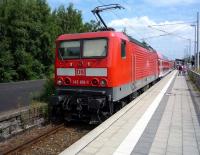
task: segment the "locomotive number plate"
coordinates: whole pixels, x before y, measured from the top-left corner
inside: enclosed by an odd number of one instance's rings
[[[89,85],[89,81],[87,80],[74,80],[73,79],[72,84],[77,85]]]
[[[75,70],[76,76],[85,76],[86,72],[85,74],[85,69],[77,69]]]

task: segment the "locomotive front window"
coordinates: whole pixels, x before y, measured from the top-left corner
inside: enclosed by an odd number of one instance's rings
[[[59,57],[62,59],[79,58],[80,58],[80,50],[81,52],[80,48],[81,50],[80,45],[80,41],[64,41],[66,42],[61,42],[60,44],[59,53]]]
[[[107,53],[107,40],[105,39],[96,39],[92,40],[84,40],[83,43],[83,57],[105,57]]]

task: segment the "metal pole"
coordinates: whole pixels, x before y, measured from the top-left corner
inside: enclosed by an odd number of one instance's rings
[[[196,25],[194,25],[195,31],[195,33],[194,38],[195,36],[194,43],[194,63],[196,69],[197,66],[197,61],[196,57],[197,59],[196,54]]]
[[[196,28],[197,24],[196,26],[197,20],[194,25],[193,23],[191,26],[194,27],[194,67],[197,68],[197,58],[196,45],[197,45],[196,42],[196,35],[197,37],[196,32]]]
[[[184,51],[184,61],[188,60],[187,59],[188,47],[189,46],[185,46]]]
[[[191,57],[191,39],[189,39],[189,60]]]
[[[197,12],[197,68],[199,71],[199,12]]]

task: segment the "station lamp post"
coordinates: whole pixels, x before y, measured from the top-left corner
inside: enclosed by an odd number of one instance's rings
[[[197,68],[197,53],[196,48],[197,50],[196,46],[197,48],[197,42],[196,39],[197,39],[196,35],[197,37],[196,32],[196,25],[194,24],[190,25],[195,28],[193,29],[195,30],[194,33],[194,60],[195,68]]]
[[[199,70],[199,12],[197,12],[197,31],[196,29],[197,33],[197,50],[196,48],[197,52],[197,70]]]
[[[189,52],[188,54],[190,58],[191,56],[191,39],[188,39],[189,43],[189,50],[188,48]]]
[[[197,12],[197,19],[195,23],[197,23],[190,26],[193,26],[195,29],[195,35],[194,38],[195,36],[194,47],[195,63],[195,67],[198,71],[199,69],[199,62],[200,64],[199,59],[199,12]]]
[[[197,68],[199,71],[199,12],[197,12]]]

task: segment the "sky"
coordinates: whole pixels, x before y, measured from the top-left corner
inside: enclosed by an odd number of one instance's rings
[[[91,20],[96,20],[94,16],[91,12],[91,10],[100,5],[107,4],[114,4],[116,3],[121,5],[126,9],[118,10],[106,11],[101,14],[103,18],[109,27],[113,27],[117,31],[121,31],[126,29],[127,34],[140,41],[145,40],[149,44],[155,49],[166,56],[171,59],[182,58],[188,55],[194,54],[194,35],[195,29],[194,25],[196,21],[196,15],[199,10],[200,13],[200,0],[108,0],[47,0],[52,10],[58,8],[61,4],[67,7],[69,3],[73,3],[75,8],[82,12],[84,22],[88,22]],[[191,51],[189,50],[191,47]]]

